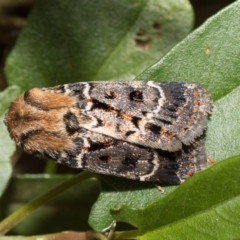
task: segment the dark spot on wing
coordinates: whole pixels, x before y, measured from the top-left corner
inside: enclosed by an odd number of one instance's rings
[[[143,93],[141,91],[135,90],[136,91],[132,91],[129,95],[129,99],[132,101],[135,101],[137,103],[142,103],[143,101]]]
[[[128,131],[125,133],[125,137],[126,135],[127,137],[135,133],[135,131]]]
[[[130,155],[125,157],[125,158],[122,162],[126,168],[130,168],[133,169],[137,167],[138,161],[140,157],[141,156],[137,154],[134,154]]]
[[[104,156],[99,156],[98,159],[99,161],[105,163],[109,163],[112,159],[112,157],[108,155],[102,155]]]
[[[68,133],[72,134],[80,129],[78,120],[76,116],[71,112],[69,112],[63,116],[64,123],[66,124],[66,129]]]

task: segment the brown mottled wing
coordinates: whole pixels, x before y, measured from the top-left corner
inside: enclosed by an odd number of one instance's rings
[[[127,82],[115,83],[109,82],[87,83],[80,83],[63,85],[61,89],[65,94],[69,94],[77,99],[77,107],[79,111],[78,119],[81,126],[91,131],[110,136],[114,138],[158,149],[170,151],[175,151],[181,149],[182,144],[188,145],[192,143],[196,138],[202,134],[207,124],[207,118],[211,110],[211,101],[205,90],[195,84],[177,83],[170,83],[142,82]]]
[[[183,146],[182,149],[175,152],[169,152],[158,149],[153,149],[121,141],[105,136],[101,134],[93,133],[87,130],[82,129],[78,136],[74,140],[76,146],[73,151],[64,152],[64,154],[60,153],[52,157],[59,163],[73,167],[113,176],[122,177],[142,181],[146,181],[158,183],[179,184],[184,181],[195,173],[206,168],[206,155],[203,140],[198,139],[198,140],[189,146]]]

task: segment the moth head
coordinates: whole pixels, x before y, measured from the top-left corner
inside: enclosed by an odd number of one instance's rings
[[[5,114],[4,123],[6,126],[12,139],[16,142],[18,146],[20,146],[21,136],[28,130],[29,126],[29,122],[31,114],[29,114],[29,111],[25,103],[24,99],[24,95],[20,95],[14,102],[12,102],[7,113]]]

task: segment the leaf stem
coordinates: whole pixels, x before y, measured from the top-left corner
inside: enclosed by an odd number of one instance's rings
[[[88,179],[93,177],[97,178],[97,175],[91,172],[86,171],[84,172],[76,175],[54,187],[42,195],[34,199],[24,206],[16,211],[12,214],[3,220],[0,224],[0,235],[4,235],[6,233],[17,224],[36,209],[40,206],[49,201],[56,196],[61,193],[65,190],[73,186],[78,183],[82,182]]]

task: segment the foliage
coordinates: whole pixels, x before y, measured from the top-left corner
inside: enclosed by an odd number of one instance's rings
[[[239,25],[240,1],[234,3],[206,21],[202,26],[194,31],[182,40],[189,32],[192,26],[193,16],[191,6],[185,1],[144,0],[134,1],[130,0],[116,1],[74,1],[40,0],[36,4],[29,17],[28,24],[21,34],[7,61],[6,70],[9,86],[0,96],[2,104],[0,113],[3,120],[3,114],[9,104],[21,91],[34,87],[51,86],[62,83],[96,80],[130,80],[134,78],[143,80],[195,82],[203,86],[214,99],[214,108],[206,134],[206,144],[208,156],[219,163],[196,175],[180,186],[164,187],[165,193],[161,194],[150,184],[108,177],[99,177],[98,181],[101,185],[101,192],[91,211],[89,223],[95,231],[103,231],[109,228],[113,219],[130,224],[138,229],[133,231],[115,232],[114,239],[134,238],[151,240],[160,238],[169,239],[204,239],[235,239],[240,237],[239,218],[240,202],[239,171],[240,167],[239,112],[240,77],[238,67],[240,63],[240,54],[238,44],[240,37]],[[10,176],[10,157],[14,151],[14,145],[6,135],[6,131],[2,126],[0,147],[5,155],[0,158],[1,170],[0,193],[4,189]],[[6,200],[1,207],[9,210],[14,200],[9,192],[23,189],[20,179],[15,179],[15,183],[20,188],[14,188],[12,181],[4,198]],[[41,215],[34,223],[36,232],[24,232],[24,234],[42,234]],[[97,191],[98,187],[89,180],[81,183],[87,188]],[[55,176],[40,179],[36,186],[50,183]],[[14,233],[23,234],[24,225],[20,224]],[[33,195],[38,195],[43,189],[36,190]],[[74,193],[69,201],[70,205],[75,198]],[[44,233],[53,231],[52,229],[44,228]],[[26,177],[27,184],[33,181]],[[79,206],[85,201],[79,200]],[[24,220],[31,222],[31,218]],[[68,223],[72,220],[65,219]]]

